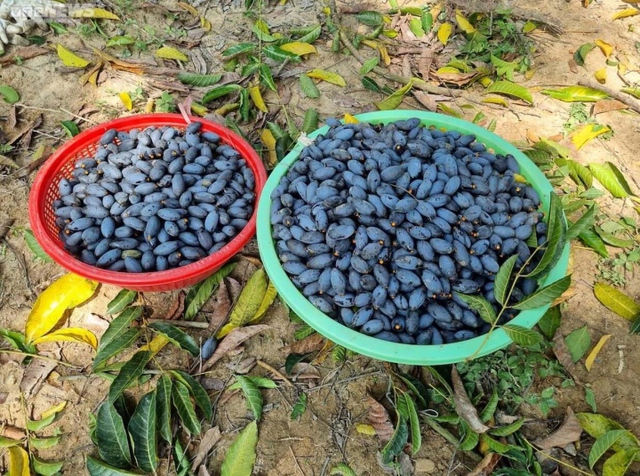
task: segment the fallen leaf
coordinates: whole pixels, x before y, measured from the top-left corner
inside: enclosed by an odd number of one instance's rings
[[[86,8],[84,9],[76,10],[72,12],[70,16],[73,18],[83,18],[100,19],[121,20],[118,16],[104,9],[100,8]]]
[[[210,474],[207,469],[205,465],[201,465],[198,469],[198,471],[197,476],[210,476]]]
[[[640,14],[640,10],[633,8],[629,8],[616,13],[612,18],[612,20],[615,20],[629,17],[634,16]]]
[[[595,43],[600,49],[607,59],[608,58],[610,57],[613,51],[613,46],[603,41],[603,40],[598,39],[594,41],[596,42]]]
[[[613,287],[603,282],[596,282],[594,286],[594,293],[597,299],[606,307],[618,315],[630,321],[634,321],[640,314],[640,305],[633,298]]]
[[[367,418],[369,423],[374,429],[381,442],[385,443],[390,440],[394,432],[394,427],[391,422],[389,414],[384,406],[371,396],[367,396],[368,415]]]
[[[294,342],[289,348],[289,353],[298,354],[305,354],[313,352],[321,349],[324,345],[324,337],[321,335],[316,333],[301,340]]]
[[[165,319],[170,320],[174,320],[178,319],[183,315],[185,307],[185,293],[181,291],[177,294],[175,299],[172,303],[170,307],[167,311]]]
[[[455,12],[456,21],[459,27],[463,31],[468,34],[472,34],[477,31],[475,28],[462,13],[458,9]]]
[[[185,62],[189,61],[189,57],[180,51],[174,48],[165,46],[160,48],[155,52],[155,56],[161,58],[165,59],[181,61]]]
[[[239,297],[242,291],[242,284],[236,279],[229,277],[225,279],[229,293],[230,298],[232,303],[235,303]],[[251,271],[246,277],[247,280],[253,271]]]
[[[273,168],[278,162],[276,150],[276,140],[272,132],[268,128],[264,128],[262,131],[260,136],[268,154],[268,165]]]
[[[321,378],[320,372],[311,364],[306,362],[300,362],[295,364],[291,370],[291,380],[295,381],[304,380],[316,380]],[[278,370],[283,375],[287,373],[284,366]],[[276,374],[273,377],[274,380],[278,380],[279,378]]]
[[[216,332],[223,326],[226,321],[232,304],[229,295],[225,279],[220,284],[213,299],[214,303],[214,308],[209,321],[209,330]]]
[[[368,436],[375,436],[377,433],[375,429],[372,425],[359,423],[355,425],[355,427],[357,432]]]
[[[12,49],[12,51],[4,56],[0,57],[0,64],[9,64],[15,62],[16,58],[20,58],[22,61],[27,60],[32,58],[50,53],[50,50],[47,48],[43,48],[36,45],[31,45],[26,47],[19,47]]]
[[[608,334],[602,336],[596,345],[592,350],[585,361],[585,366],[589,372],[598,354],[612,335]]]
[[[193,471],[201,465],[201,464],[206,462],[207,456],[221,437],[221,432],[217,426],[208,430],[202,437],[198,446],[198,448],[191,467]]]
[[[610,131],[609,127],[597,124],[587,124],[581,128],[573,135],[571,140],[575,147],[578,149],[582,148],[585,144],[597,137]]]
[[[203,371],[210,369],[213,365],[230,351],[236,348],[243,342],[260,332],[270,328],[268,325],[255,325],[246,327],[238,328],[233,330],[221,341],[213,355],[203,365]]]
[[[78,56],[60,44],[57,44],[57,52],[58,56],[62,61],[64,65],[71,67],[79,68],[83,68],[90,64],[90,62]]]
[[[456,409],[456,413],[466,421],[475,433],[482,434],[491,429],[481,421],[477,410],[470,400],[458,373],[455,364],[452,368],[451,376],[454,393],[454,402]]]
[[[241,374],[243,375],[249,373],[255,366],[257,362],[256,358],[252,357],[249,357],[244,359],[239,362],[234,361],[228,364],[227,363],[227,368],[233,372],[237,374]]]
[[[263,112],[268,113],[268,109],[261,94],[259,86],[254,86],[249,88],[249,94],[253,102],[258,109]]]
[[[628,109],[629,106],[619,101],[614,99],[608,100],[601,100],[595,103],[592,112],[594,116],[598,114],[620,110]]]
[[[96,350],[98,343],[96,336],[91,332],[85,329],[79,328],[64,328],[51,332],[32,341],[34,345],[51,342],[61,342],[63,341],[88,344]]]
[[[607,75],[606,70],[606,68],[602,68],[598,70],[594,73],[594,75],[595,79],[601,84],[605,84],[606,82]]]
[[[288,52],[293,53],[300,56],[308,54],[317,53],[317,49],[312,45],[308,43],[298,42],[291,42],[280,45],[281,49]]]
[[[26,438],[25,430],[12,426],[8,425],[0,426],[0,436],[16,440],[21,440]]]
[[[177,5],[184,10],[192,14],[194,16],[198,18],[199,14],[195,7],[185,2],[178,2]]]
[[[440,27],[438,31],[437,36],[438,40],[444,45],[446,45],[447,44],[451,34],[453,31],[453,26],[448,22],[444,22]]]
[[[490,476],[501,457],[501,455],[492,452],[488,452],[480,462],[476,466],[467,476]]]
[[[548,436],[544,438],[532,441],[535,446],[543,450],[547,450],[556,447],[562,448],[571,443],[578,441],[582,432],[582,428],[579,421],[575,415],[571,407],[567,407],[565,418],[562,424],[558,429]]]
[[[564,339],[571,356],[573,363],[577,363],[582,358],[589,348],[591,344],[591,338],[586,325],[584,325],[568,334]]]
[[[20,385],[20,391],[24,394],[25,398],[38,393],[47,376],[56,368],[58,362],[42,359],[34,359],[29,364],[25,370]],[[49,357],[56,358],[61,357],[51,353],[43,353],[42,355]]]
[[[119,96],[123,104],[128,111],[131,111],[133,107],[131,98],[128,92],[121,92],[120,91]]]
[[[343,87],[347,85],[343,77],[336,73],[335,73],[320,69],[312,69],[306,73],[308,77],[319,79],[323,81],[331,83]]]

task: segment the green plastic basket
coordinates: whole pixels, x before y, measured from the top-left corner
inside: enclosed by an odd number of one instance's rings
[[[260,254],[266,270],[280,296],[294,312],[310,326],[330,340],[360,354],[384,361],[414,365],[439,365],[461,362],[473,355],[482,346],[476,357],[489,354],[507,346],[512,342],[502,329],[495,329],[482,347],[485,335],[461,342],[439,345],[413,345],[388,342],[362,334],[339,323],[313,306],[292,283],[283,269],[276,253],[270,221],[271,193],[291,166],[297,160],[304,145],[299,142],[295,147],[272,172],[263,190],[259,203],[257,225],[257,234]],[[418,111],[396,110],[367,113],[356,116],[359,121],[373,123],[386,123],[418,117],[424,125],[475,135],[477,139],[496,153],[514,155],[521,168],[521,173],[541,196],[544,210],[549,211],[549,195],[553,188],[536,165],[514,146],[496,135],[472,123],[440,114]],[[510,323],[531,328],[542,318],[549,305],[534,310],[522,311]],[[569,250],[568,244],[557,263],[542,284],[547,285],[564,277],[568,268]],[[326,126],[310,134],[310,139],[327,132]]]

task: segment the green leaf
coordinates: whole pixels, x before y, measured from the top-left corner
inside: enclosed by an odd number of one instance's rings
[[[538,323],[538,326],[540,330],[548,339],[552,339],[560,325],[561,321],[561,315],[560,306],[555,306],[550,308],[549,308]]]
[[[232,93],[239,91],[243,89],[240,85],[234,84],[227,85],[216,87],[210,90],[203,96],[202,100],[202,104],[205,104],[209,102]]]
[[[360,75],[364,76],[370,72],[377,66],[379,62],[379,58],[377,57],[373,57],[365,61],[360,69]]]
[[[579,47],[576,51],[573,56],[575,62],[580,66],[585,66],[585,60],[588,53],[593,50],[597,46],[593,43],[585,43]]]
[[[175,326],[164,322],[154,322],[148,327],[163,335],[169,339],[172,343],[184,350],[188,351],[195,357],[199,355],[199,347],[194,338]]]
[[[332,467],[329,473],[330,476],[357,476],[355,472],[348,465],[344,463],[339,463]]]
[[[599,227],[594,227],[595,231],[606,244],[620,248],[628,248],[634,246],[636,242],[632,239],[624,239],[617,236],[611,233],[606,232],[606,231]]]
[[[241,375],[236,375],[236,379],[240,386],[245,396],[248,409],[252,411],[256,420],[260,420],[262,414],[263,398],[259,388],[255,384],[255,383],[246,377]]]
[[[428,392],[426,388],[422,382],[409,374],[398,372],[396,375],[404,382],[417,400],[418,407],[421,409],[427,409],[427,404]]]
[[[467,423],[463,420],[461,420],[461,425],[464,430],[464,435],[459,445],[459,449],[463,451],[470,451],[474,449],[477,445],[479,441],[479,434],[473,431]]]
[[[285,370],[287,374],[287,375],[291,375],[291,373],[296,364],[304,360],[309,354],[291,354],[287,356],[285,363]]]
[[[586,325],[583,326],[583,327],[576,329],[565,337],[565,342],[572,358],[573,363],[577,362],[585,355],[591,344],[591,338]]]
[[[368,26],[375,27],[380,26],[383,22],[383,18],[382,14],[376,11],[362,11],[356,15],[357,20],[364,24]]]
[[[0,337],[3,337],[8,340],[11,345],[14,349],[19,350],[28,354],[35,354],[37,351],[36,347],[30,344],[27,344],[25,335],[19,332],[13,331],[0,327]]]
[[[297,41],[304,43],[308,43],[310,44],[317,40],[320,37],[321,33],[321,25],[319,24],[316,26],[307,33],[300,37]]]
[[[495,310],[491,304],[483,297],[479,295],[473,295],[461,294],[456,292],[455,294],[466,303],[467,303],[470,309],[476,311],[483,320],[489,324],[493,324],[496,320],[497,316]]]
[[[593,175],[589,169],[581,164],[575,161],[570,159],[566,159],[566,164],[569,170],[569,174],[572,179],[578,185],[583,185],[587,188],[591,187],[593,182]]]
[[[44,251],[38,242],[30,229],[25,228],[23,231],[23,236],[28,247],[32,251],[36,258],[48,263],[52,263],[53,261]]]
[[[596,209],[596,205],[592,203],[581,217],[568,228],[566,235],[566,240],[571,240],[576,238],[584,231],[588,228],[592,226],[594,222],[594,216]]]
[[[275,84],[271,70],[269,66],[265,64],[260,64],[259,69],[259,79],[261,84],[266,87],[273,91],[277,91],[277,88]]]
[[[301,74],[299,79],[301,91],[309,98],[317,98],[320,96],[320,92],[314,82],[310,77],[305,74]]]
[[[382,93],[382,90],[378,84],[371,78],[367,76],[361,77],[361,81],[363,85],[367,90],[379,93]]]
[[[74,137],[80,133],[80,131],[77,125],[72,121],[66,120],[68,121],[62,121],[61,124],[63,128],[66,132],[67,134],[70,138]]]
[[[423,28],[422,29],[422,24],[421,19],[417,18],[412,18],[409,23],[409,26],[412,33],[418,38],[424,36],[425,32]]]
[[[62,434],[57,436],[45,437],[39,437],[31,436],[29,440],[29,444],[34,448],[39,449],[47,449],[52,448],[58,445],[62,438]],[[1,443],[0,447],[2,447]]]
[[[409,430],[406,419],[400,415],[395,430],[391,438],[387,443],[382,450],[382,460],[384,464],[388,464],[392,462],[396,456],[401,453],[408,440]]]
[[[514,433],[520,429],[525,422],[525,418],[521,418],[508,425],[501,427],[492,429],[489,431],[492,435],[501,437],[505,437],[510,435]]]
[[[197,284],[190,289],[185,299],[185,320],[192,320],[197,314],[205,303],[208,301],[212,294],[220,283],[235,267],[237,263],[228,263],[222,267],[212,275],[205,280]]]
[[[191,471],[191,466],[187,452],[187,451],[183,446],[178,436],[173,443],[173,453],[177,476],[193,476],[193,473]]]
[[[633,334],[640,334],[640,315],[632,324],[630,329],[630,333]]]
[[[93,366],[94,370],[100,368],[100,366],[112,357],[129,348],[137,341],[140,335],[140,331],[138,329],[130,328],[123,333],[117,336],[105,345],[100,345],[95,358],[94,357]]]
[[[177,378],[188,387],[198,407],[203,411],[205,418],[209,420],[212,418],[213,412],[211,401],[207,392],[201,384],[196,379],[186,372],[180,370],[170,371]]]
[[[105,401],[98,410],[95,435],[98,452],[101,458],[113,465],[119,468],[126,468],[130,467],[132,462],[130,446],[126,430],[121,416],[111,402]]]
[[[502,305],[506,304],[507,300],[508,285],[518,257],[518,255],[514,255],[508,259],[502,264],[495,277],[494,294],[497,302]]]
[[[36,432],[41,430],[47,427],[53,423],[57,418],[57,414],[51,414],[46,417],[39,420],[27,420],[27,428],[29,431]]]
[[[165,374],[163,374],[158,381],[156,388],[157,398],[156,406],[157,410],[157,414],[158,430],[160,435],[167,443],[171,443],[172,438],[171,425],[171,402],[172,382],[169,376]]]
[[[585,387],[585,400],[586,402],[591,408],[594,413],[597,412],[597,405],[596,400],[595,393],[591,388]]]
[[[612,430],[607,432],[596,440],[590,451],[588,459],[589,466],[592,470],[593,467],[602,456],[625,434],[629,434],[628,430]]]
[[[634,96],[639,99],[640,99],[640,88],[638,87],[634,88],[628,87],[623,87],[625,88],[621,88],[620,91]]]
[[[251,476],[256,457],[256,448],[258,437],[258,433],[257,422],[254,420],[245,427],[228,449],[221,468],[221,476]]]
[[[581,232],[578,237],[584,244],[591,248],[595,251],[600,255],[606,258],[610,256],[605,246],[604,242],[602,240],[593,230],[588,229]]]
[[[541,91],[541,93],[556,99],[566,102],[596,102],[600,100],[606,99],[610,96],[603,91],[583,86],[571,86],[558,89],[545,89]]]
[[[504,444],[492,438],[488,434],[484,434],[480,435],[480,438],[492,452],[504,455],[513,448],[509,445]]]
[[[411,80],[409,83],[394,92],[383,100],[375,104],[378,109],[383,110],[392,110],[397,108],[401,104],[403,100],[405,95],[411,90],[413,82],[412,84]]]
[[[177,411],[183,426],[191,435],[198,435],[201,431],[201,426],[196,414],[195,409],[189,397],[189,388],[179,380],[177,380],[173,382],[172,395],[173,404]]]
[[[302,391],[298,396],[297,400],[293,407],[291,414],[291,420],[296,420],[305,413],[307,405],[307,395]]]
[[[626,430],[618,423],[600,414],[594,413],[577,413],[576,416],[585,432],[595,439],[599,438],[609,431],[614,430]],[[637,438],[633,434],[629,433],[621,436],[612,447],[613,451],[618,451],[626,449],[638,449],[639,446]]]
[[[287,60],[293,62],[300,62],[301,60],[299,56],[293,53],[288,52],[275,45],[267,45],[262,51],[266,57],[275,61],[281,63]]]
[[[274,381],[268,378],[259,376],[254,376],[248,375],[244,378],[250,379],[257,387],[271,389],[279,387]],[[236,382],[228,387],[228,390],[237,389],[241,389],[240,383],[236,381]]]
[[[602,476],[619,476],[624,475],[629,467],[640,453],[640,449],[636,448],[635,449],[621,450],[604,462]]]
[[[123,393],[125,389],[131,386],[142,374],[146,365],[151,358],[151,352],[147,351],[139,351],[123,366],[111,385],[109,391],[109,401],[114,402]]]
[[[422,29],[423,29],[425,33],[429,33],[431,31],[433,24],[433,16],[430,12],[425,10],[426,11],[423,11],[421,15],[421,19]]]
[[[90,476],[140,476],[140,473],[123,470],[117,468],[107,464],[90,456],[87,456],[87,469]]]
[[[589,164],[589,168],[596,179],[616,198],[624,198],[633,195],[625,179],[615,165],[610,162],[606,162],[605,164]]]
[[[2,85],[0,88],[0,94],[3,98],[6,103],[11,104],[17,103],[20,99],[19,94],[12,88],[10,86]]]
[[[520,310],[527,310],[536,309],[551,303],[557,298],[561,296],[569,287],[571,283],[571,275],[568,275],[551,284],[538,289],[534,293],[527,296],[521,301],[511,307]]]
[[[252,52],[257,48],[257,44],[248,42],[244,43],[240,43],[232,46],[222,51],[222,57],[230,57],[247,53]]]
[[[484,409],[480,412],[479,416],[480,420],[484,423],[488,422],[494,415],[498,404],[500,400],[500,395],[495,387],[494,388],[492,394]]]
[[[211,86],[219,82],[222,77],[222,74],[209,74],[211,75],[193,73],[187,72],[179,72],[177,78],[178,80],[184,84],[190,85],[196,87],[204,87]]]
[[[106,314],[116,314],[122,311],[137,298],[138,294],[137,291],[122,289],[110,303],[107,306]]]
[[[229,322],[221,328],[217,335],[218,340],[234,329],[239,328],[251,323],[257,322],[256,316],[261,317],[257,313],[267,292],[269,285],[268,279],[264,269],[257,269],[249,279],[240,294],[230,313]]]
[[[543,339],[542,335],[535,331],[518,325],[508,324],[501,327],[513,342],[523,347],[530,347],[540,343]]]
[[[411,438],[412,454],[413,456],[419,451],[422,442],[421,437],[421,432],[419,419],[415,403],[409,394],[403,394],[406,405],[408,415],[407,418],[409,422]]]
[[[523,100],[529,104],[533,104],[533,99],[531,94],[529,90],[522,86],[516,84],[509,81],[496,81],[486,89],[486,93],[492,93],[505,95],[517,98]]]
[[[550,203],[547,226],[548,224],[547,240],[544,253],[535,269],[527,276],[536,279],[543,277],[556,264],[564,250],[566,239],[566,224],[561,201],[555,193],[551,191],[550,196]]]
[[[318,128],[319,119],[317,110],[314,108],[309,108],[305,114],[305,115],[302,127],[302,131],[306,133],[310,133]]]
[[[123,46],[127,46],[135,44],[136,40],[135,38],[127,36],[115,36],[106,41],[106,46],[108,47]]]
[[[0,449],[3,448],[9,448],[15,446],[20,445],[24,439],[20,440],[17,440],[5,437],[0,435]]]
[[[132,416],[128,426],[128,430],[132,440],[133,451],[138,467],[147,472],[154,473],[158,465],[157,446],[157,429],[156,421],[157,417],[156,406],[156,392],[154,391],[143,396],[137,406]]]

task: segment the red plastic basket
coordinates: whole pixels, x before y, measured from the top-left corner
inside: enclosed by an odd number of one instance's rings
[[[97,148],[98,141],[105,131],[114,128],[121,132],[151,126],[172,126],[183,130],[188,125],[181,114],[143,114],[118,119],[104,123],[85,131],[63,145],[46,161],[35,178],[29,197],[29,218],[34,235],[46,253],[57,263],[71,272],[101,282],[139,291],[167,291],[192,285],[208,277],[240,251],[255,234],[258,198],[266,182],[266,171],[259,156],[246,141],[228,129],[218,124],[199,118],[193,118],[202,123],[202,130],[214,132],[220,136],[222,141],[235,149],[240,153],[254,173],[256,201],[253,214],[245,228],[230,242],[219,251],[190,265],[161,272],[133,273],[109,271],[85,264],[66,251],[58,235],[59,230],[55,222],[53,201],[59,198],[58,184],[62,178],[70,178],[75,162],[80,158],[93,155]]]

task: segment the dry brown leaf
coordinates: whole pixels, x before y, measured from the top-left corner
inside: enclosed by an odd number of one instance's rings
[[[526,136],[527,140],[531,143],[536,143],[540,141],[540,136],[535,132],[527,128],[526,132]]]
[[[482,434],[491,429],[481,421],[477,410],[472,403],[469,398],[457,370],[455,364],[452,368],[451,376],[454,393],[454,401],[456,409],[456,413],[465,420],[473,431],[479,434]]]
[[[574,364],[569,350],[561,333],[556,333],[553,339],[553,344],[552,348],[555,355],[559,362],[570,375],[577,385],[583,384],[578,376],[580,374],[580,370],[576,364]]]
[[[225,279],[220,283],[213,300],[215,304],[209,320],[209,330],[217,333],[218,330],[226,323],[231,306],[231,302]]]
[[[42,359],[33,359],[25,370],[20,385],[20,389],[24,394],[26,398],[38,392],[47,376],[56,368],[58,362]],[[42,353],[42,355],[53,358],[61,358],[52,353]]]
[[[197,476],[210,476],[210,474],[207,469],[205,465],[201,465],[198,470]]]
[[[481,461],[477,465],[467,476],[490,476],[501,457],[501,456],[495,453],[487,453]]]
[[[422,91],[413,90],[412,93],[421,104],[429,110],[433,112],[437,111],[438,104],[438,100],[436,99],[437,95],[430,94],[426,92]],[[451,97],[446,99],[451,100]]]
[[[235,303],[239,296],[242,291],[242,286],[238,280],[229,277],[224,280],[226,284],[231,302],[231,303]]]
[[[236,329],[235,329],[228,334],[221,342],[218,346],[212,357],[207,360],[203,365],[203,371],[210,369],[214,364],[232,350],[239,346],[243,342],[260,332],[270,328],[268,325],[255,325]]]
[[[458,86],[462,86],[467,84],[471,82],[475,77],[478,73],[477,72],[461,73],[437,73],[437,72],[432,75],[443,83],[454,84]]]
[[[185,308],[185,293],[181,291],[177,295],[167,312],[165,319],[170,320],[174,320],[179,319],[183,315]]]
[[[32,121],[20,130],[15,134],[8,140],[7,144],[12,145],[16,143],[20,138],[24,136],[28,138],[28,142],[30,142],[33,130],[41,125],[43,121],[42,115],[38,114]],[[23,144],[25,140],[23,137]]]
[[[51,52],[51,50],[34,45],[26,47],[20,47],[16,48],[10,53],[0,58],[0,64],[4,64],[13,63],[18,56],[22,61],[26,60],[42,55],[47,54]]]
[[[8,425],[2,426],[0,424],[0,436],[16,440],[21,440],[26,437],[25,431],[19,428],[12,426]]]
[[[572,59],[571,58],[568,62],[569,69],[572,73],[577,74],[579,70],[578,67],[577,63]]]
[[[384,443],[390,440],[394,432],[394,427],[390,420],[389,414],[385,407],[368,394],[367,398],[368,410],[368,421],[374,428],[379,439]]]
[[[221,432],[217,426],[210,429],[202,436],[196,455],[192,464],[192,471],[199,467],[203,462],[205,464],[208,453],[212,450],[215,445],[221,438]]]
[[[295,364],[291,372],[291,381],[308,380],[316,380],[321,378],[320,373],[316,367],[309,363],[303,362]],[[284,375],[286,374],[286,369],[283,367],[278,370]],[[274,379],[277,379],[277,377],[274,373]]]
[[[10,110],[9,117],[7,123],[7,128],[8,130],[12,130],[16,127],[17,123],[17,106],[13,105]]]
[[[540,449],[547,450],[557,446],[561,448],[571,443],[578,441],[582,432],[582,428],[571,407],[567,407],[565,418],[561,426],[551,434],[545,438],[534,440],[533,444]]]
[[[304,354],[317,351],[321,349],[324,345],[324,339],[322,335],[316,333],[301,340],[294,342],[288,349],[289,353],[298,354]]]
[[[251,370],[256,364],[257,360],[253,357],[248,357],[237,363],[233,362],[234,363],[227,364],[227,368],[233,372],[237,374],[246,374],[251,371]]]
[[[592,113],[594,116],[598,114],[619,110],[629,109],[629,106],[617,100],[613,99],[609,99],[607,100],[601,100],[595,103],[593,107]]]

